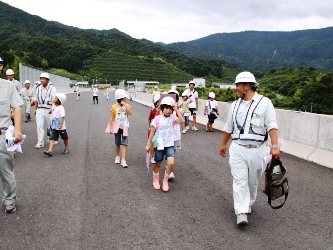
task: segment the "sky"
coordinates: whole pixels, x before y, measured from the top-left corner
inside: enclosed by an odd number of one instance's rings
[[[81,0],[77,1],[65,0],[0,0],[12,6],[20,9],[30,14],[36,15],[50,21],[57,21],[66,25],[86,29],[108,30],[114,28],[129,35],[134,38],[140,39],[144,38],[154,42],[172,43],[189,41],[205,37],[212,34],[238,32],[247,30],[264,31],[288,31],[325,28],[333,26],[333,1],[325,0],[239,0],[120,0]]]

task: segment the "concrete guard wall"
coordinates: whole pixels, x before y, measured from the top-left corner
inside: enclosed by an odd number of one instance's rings
[[[277,120],[279,127],[279,143],[281,151],[289,154],[333,169],[333,116],[316,114],[304,112],[298,112],[286,110],[276,109]],[[218,102],[220,112],[220,116],[215,121],[213,128],[220,130],[224,127],[231,104],[232,103]],[[152,94],[137,92],[134,95],[133,100],[148,106],[152,106]],[[204,116],[204,109],[206,101],[199,99],[199,106],[197,114],[197,122],[201,124],[207,124],[207,116]]]

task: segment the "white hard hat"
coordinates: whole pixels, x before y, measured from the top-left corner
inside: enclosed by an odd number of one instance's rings
[[[254,83],[256,88],[259,84],[256,80],[254,76],[251,72],[245,71],[240,73],[236,76],[235,83],[233,84],[242,83]]]
[[[209,98],[215,98],[215,93],[213,92],[209,92]]]
[[[0,56],[0,62],[3,62],[3,60]]]
[[[31,81],[27,80],[26,79],[25,84],[30,84],[30,82]]]
[[[188,83],[190,84],[194,84],[195,86],[195,84],[194,80],[192,80]]]
[[[174,85],[172,85],[171,88],[171,90],[176,90],[177,87]]]
[[[172,89],[167,92],[169,93],[176,93],[179,97],[179,93],[175,88],[174,90]]]
[[[153,100],[155,104],[159,99],[160,101],[160,94],[158,94],[154,96],[154,100]]]
[[[63,93],[58,93],[57,92],[56,97],[60,100],[61,104],[64,104],[67,98],[65,94]]]
[[[188,96],[188,94],[185,90],[182,94],[182,98],[184,96]]]
[[[155,86],[154,85],[154,89],[157,89],[159,87]]]
[[[95,84],[94,87],[97,87],[97,84]]]
[[[45,78],[50,79],[49,74],[44,72],[42,74],[41,72],[40,78],[43,78],[41,77]]]
[[[175,103],[175,101],[172,97],[168,96],[164,97],[161,101],[161,105],[163,105],[163,104],[172,106],[172,103]]]
[[[11,69],[7,69],[6,73],[7,77],[9,75],[14,75],[14,71]]]
[[[123,98],[127,98],[128,97],[126,91],[123,89],[117,89],[115,92],[115,99],[118,100]]]

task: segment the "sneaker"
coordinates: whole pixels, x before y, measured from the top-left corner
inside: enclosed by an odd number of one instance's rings
[[[124,168],[127,168],[128,166],[126,162],[126,160],[122,160],[121,162],[121,166]]]
[[[15,203],[11,203],[13,204],[5,205],[5,212],[8,213],[12,213],[16,211],[16,207]]]
[[[116,156],[115,159],[115,164],[120,164],[120,156]]]
[[[192,131],[197,131],[199,130],[195,127],[192,127]]]
[[[244,213],[239,213],[241,214],[237,214],[237,224],[240,225],[247,225],[248,223],[247,219],[247,215]]]
[[[66,147],[63,151],[63,154],[67,154],[69,151],[68,147],[67,149]]]
[[[44,144],[39,143],[38,142],[35,146],[36,149],[43,148],[44,146]]]
[[[152,157],[150,162],[153,164],[157,162],[156,161],[155,162],[154,157]]]
[[[44,150],[44,154],[50,156],[48,157],[52,157],[52,152],[49,150]]]
[[[189,126],[185,126],[187,127],[184,129],[189,130]]]
[[[171,172],[169,176],[169,179],[167,180],[172,181],[175,179],[175,176],[173,172]]]
[[[182,132],[184,135],[186,133],[186,129],[185,128]]]
[[[246,214],[251,214],[252,212],[251,206],[250,208],[249,206],[248,213]]]
[[[55,141],[54,144],[57,145],[58,143],[58,141]]]

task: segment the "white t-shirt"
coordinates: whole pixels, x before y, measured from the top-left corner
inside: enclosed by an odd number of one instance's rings
[[[196,108],[196,99],[198,99],[198,93],[194,88],[192,92],[190,89],[187,89],[186,92],[188,95],[190,99],[191,97],[192,102],[190,103],[189,104],[189,108]]]
[[[97,88],[93,88],[92,93],[93,91],[93,96],[98,96],[98,89]]]
[[[79,92],[79,86],[75,86],[75,90],[74,88],[75,92]]]
[[[174,140],[175,142],[174,135],[174,127],[172,123],[172,119],[171,116],[167,117],[162,116],[164,115],[158,115],[160,116],[155,116],[155,117],[152,122],[152,127],[153,125],[156,129],[156,118],[159,117],[159,122],[157,130],[155,133],[158,131],[159,133],[163,135],[163,139],[164,147],[169,147],[174,146]],[[174,117],[175,119],[176,121],[176,117]]]
[[[126,109],[125,105],[121,106],[118,103],[117,107],[117,111],[116,114],[115,121],[119,121],[120,123],[120,127],[118,128],[122,129],[126,126],[129,127],[128,117],[126,113]]]
[[[207,100],[205,107],[206,105],[207,107],[207,112],[209,115],[211,111],[213,108],[217,109],[215,108],[219,105],[218,104],[216,100],[212,100],[211,102],[211,100]]]
[[[55,117],[56,119],[60,119],[60,124],[61,122],[61,118],[64,117],[65,117],[65,110],[63,106],[62,105],[56,106],[57,105],[52,105],[52,121]],[[61,129],[56,129],[59,130],[65,130],[66,128],[65,120],[64,122]]]
[[[190,102],[188,98],[186,101],[182,100],[179,101],[179,104],[182,109],[184,113],[184,116],[190,116],[191,112],[190,113],[189,106]]]

